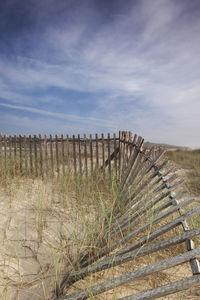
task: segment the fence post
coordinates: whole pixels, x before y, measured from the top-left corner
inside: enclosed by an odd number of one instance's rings
[[[82,168],[81,153],[81,145],[80,138],[80,134],[78,134],[78,144],[79,158],[79,169],[81,176],[82,174]]]
[[[56,164],[58,175],[59,177],[59,170],[60,172],[59,167],[59,162],[58,147],[58,137],[56,133],[55,138],[55,142],[56,146],[55,144],[56,148]]]
[[[44,144],[45,158],[45,164],[46,176],[48,173],[48,156],[47,141],[47,136],[45,133],[44,138]]]
[[[54,175],[53,169],[54,169],[53,154],[53,149],[52,140],[52,136],[50,133],[50,153],[51,167],[52,175]]]
[[[64,156],[64,138],[62,133],[61,137],[61,141],[62,155],[62,171],[64,175],[65,166],[64,168],[65,161]]]
[[[90,154],[91,168],[91,175],[93,172],[93,154],[92,139],[92,134],[89,135],[90,141]]]
[[[37,146],[36,135],[34,135],[34,141],[33,139],[34,145],[34,154],[35,158],[34,156],[35,164],[35,174],[37,178],[38,175],[38,171],[37,166],[38,168],[37,163]]]
[[[27,142],[25,134],[24,137],[24,151],[25,165],[25,172],[27,173],[28,164],[27,163]]]
[[[86,177],[88,175],[88,171],[87,160],[87,138],[85,132],[84,134],[84,151],[85,161],[85,165]]]
[[[0,133],[0,166],[2,170],[2,165],[3,161],[2,156],[2,136]]]
[[[117,134],[113,133],[113,137],[114,149],[114,159],[115,173],[116,178],[117,176],[117,153],[116,148],[117,150],[116,143],[116,135]]]
[[[40,157],[40,174],[43,178],[43,162],[42,147],[42,143],[41,138],[42,140],[41,134],[39,134],[39,143]]]
[[[110,134],[109,132],[107,136],[108,140],[108,162],[109,172],[111,175],[111,163],[110,148]]]
[[[29,147],[30,151],[29,154],[30,152],[30,173],[33,174],[33,168],[32,153],[32,138],[30,134],[29,136],[29,143],[30,149]]]
[[[99,165],[99,159],[98,146],[98,135],[96,132],[95,136],[96,142],[96,166],[98,169]]]
[[[73,148],[73,153],[74,167],[75,177],[77,173],[77,169],[76,154],[76,148],[75,139],[75,135],[72,136]]]

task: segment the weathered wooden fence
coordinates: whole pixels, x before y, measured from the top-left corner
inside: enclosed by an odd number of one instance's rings
[[[116,175],[121,184],[121,190],[116,201],[123,203],[123,211],[116,210],[111,225],[105,227],[105,234],[103,238],[97,234],[95,248],[89,254],[84,252],[79,259],[63,277],[61,284],[54,292],[52,299],[86,299],[140,278],[182,264],[189,262],[191,267],[191,276],[148,290],[119,299],[154,299],[186,289],[200,282],[200,268],[198,258],[200,254],[200,248],[195,249],[192,239],[200,234],[200,228],[190,229],[186,220],[200,213],[200,207],[192,197],[185,198],[186,192],[178,189],[183,180],[176,177],[173,167],[167,167],[167,161],[160,158],[164,151],[144,143],[143,137],[133,135],[129,132],[119,132],[119,136],[109,134],[105,137],[96,135],[87,137],[74,136],[48,137],[44,136],[12,137],[0,136],[0,145],[1,165],[2,169],[11,168],[10,172],[24,174],[45,175],[50,174],[58,175],[62,172],[73,170],[73,174],[92,174],[97,168]],[[150,264],[121,276],[108,280],[72,294],[68,294],[68,289],[76,282],[90,274],[94,273],[120,265],[140,257],[174,246],[183,243],[181,254],[174,251],[174,255],[160,261]],[[176,233],[175,229],[180,229]]]
[[[137,138],[136,134],[132,139],[132,132],[119,132],[118,137],[114,132],[113,136],[109,132],[105,137],[103,133],[99,136],[98,134],[86,136],[85,133],[81,138],[80,134],[71,136],[67,135],[55,136],[55,137],[44,135],[43,137],[39,134],[38,136],[34,135],[25,136],[12,136],[0,135],[0,160],[1,170],[13,174],[22,174],[20,175],[32,174],[35,176],[45,176],[49,174],[56,176],[62,173],[71,172],[74,174],[87,175],[93,173],[94,170],[101,168],[119,176],[121,171],[127,166],[129,156],[130,156],[132,149],[141,143],[141,138]]]
[[[8,172],[24,174],[32,174],[36,176],[43,176],[48,174],[57,175],[63,172],[71,171],[75,174],[88,174],[93,172],[96,168],[108,166],[108,170],[115,169],[116,174],[119,169],[117,158],[120,142],[118,137],[114,133],[112,137],[108,132],[105,138],[104,134],[92,136],[91,133],[87,138],[86,134],[82,137],[78,134],[77,136],[73,135],[71,137],[68,135],[64,136],[64,135],[52,137],[52,135],[43,137],[40,135],[28,136],[12,136],[0,135],[0,156],[1,168]],[[110,162],[114,159],[114,163]]]

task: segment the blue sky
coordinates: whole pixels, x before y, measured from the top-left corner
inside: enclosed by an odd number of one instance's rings
[[[196,147],[200,147],[200,0],[194,0],[120,0],[7,0],[0,0],[0,132],[8,134],[58,134],[116,132],[120,130],[130,130],[141,135],[147,140],[157,142]]]

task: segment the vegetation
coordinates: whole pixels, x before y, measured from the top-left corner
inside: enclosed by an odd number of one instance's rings
[[[47,299],[49,294],[53,289],[58,287],[66,271],[85,253],[95,252],[97,235],[104,237],[105,224],[111,224],[114,213],[118,193],[120,188],[114,176],[104,175],[102,171],[94,171],[93,176],[83,177],[79,174],[75,178],[70,172],[62,174],[59,178],[52,177],[44,178],[41,177],[35,178],[28,176],[12,176],[8,170],[4,170],[1,174],[0,186],[1,190],[0,197],[0,204],[3,209],[3,218],[4,228],[2,228],[1,240],[0,259],[2,263],[0,270],[0,299],[10,299],[17,294],[20,299],[26,299],[25,294],[30,296],[31,299]],[[8,164],[7,168],[11,169]]]
[[[186,182],[189,190],[192,193],[196,195],[200,195],[200,149],[196,150],[187,151],[185,150],[179,150],[179,149],[175,151],[167,151],[165,154],[166,157],[177,164],[181,167],[187,170],[187,178]]]

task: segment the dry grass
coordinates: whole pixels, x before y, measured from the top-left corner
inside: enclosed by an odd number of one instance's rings
[[[22,177],[9,175],[9,171],[1,173],[0,194],[0,240],[1,244],[0,251],[0,298],[5,300],[24,299],[47,299],[54,288],[58,286],[64,274],[79,257],[81,254],[90,252],[95,245],[97,232],[103,235],[104,225],[107,220],[111,215],[116,202],[116,197],[118,193],[118,186],[115,177],[105,176],[100,172],[95,172],[93,177],[89,176],[84,178],[77,176],[75,180],[71,173],[66,173],[58,178],[38,178]]]
[[[166,157],[172,161],[177,164],[182,168],[183,168],[187,170],[187,185],[190,192],[196,195],[200,195],[200,149],[196,150],[194,150],[188,151],[184,150],[168,151],[165,154]]]

